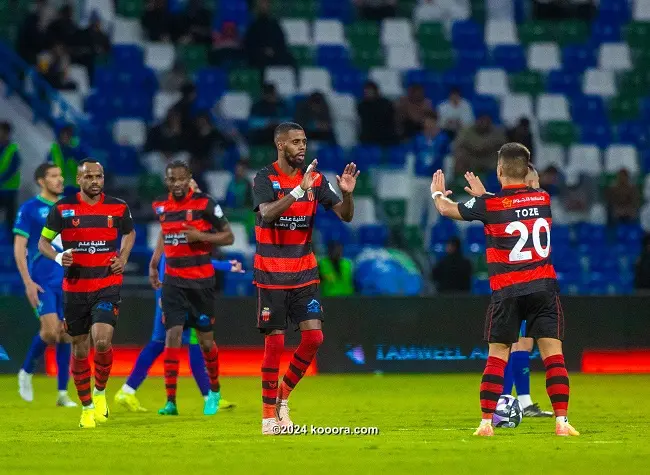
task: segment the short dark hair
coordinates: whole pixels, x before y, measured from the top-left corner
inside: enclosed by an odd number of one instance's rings
[[[454,85],[450,87],[449,91],[449,95],[456,93],[457,94],[462,96],[462,92],[459,86],[455,85]]]
[[[274,94],[276,93],[276,89],[275,84],[271,83],[264,83],[262,87],[262,93],[265,95],[270,94]]]
[[[174,160],[167,165],[165,169],[165,173],[170,170],[181,168],[185,169],[190,176],[192,174],[189,166],[185,161],[179,160]]]
[[[52,168],[58,168],[58,166],[53,164],[54,163],[43,163],[37,167],[34,173],[34,180],[36,183],[40,179],[44,179],[46,176],[48,171]]]
[[[498,158],[501,162],[503,171],[506,176],[510,178],[524,180],[528,173],[530,160],[530,151],[523,144],[515,142],[511,142],[503,145],[498,152]]]
[[[278,140],[279,136],[287,133],[292,130],[305,130],[300,125],[294,122],[283,122],[276,127],[274,133],[274,141]]]
[[[2,129],[6,134],[10,134],[12,130],[12,128],[11,124],[7,121],[1,121],[0,124],[0,129]]]
[[[379,87],[377,83],[371,80],[367,80],[364,85],[364,89],[369,87],[370,88],[374,89],[375,93],[379,94]]]

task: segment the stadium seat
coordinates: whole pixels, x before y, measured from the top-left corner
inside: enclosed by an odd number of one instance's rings
[[[348,49],[344,46],[338,45],[323,45],[318,47],[317,54],[317,62],[318,66],[327,68],[328,70],[333,71],[344,69],[348,69],[351,67]]]
[[[565,149],[560,145],[543,143],[537,148],[537,152],[532,159],[533,162],[538,171],[543,171],[552,165],[561,171],[565,167]]]
[[[377,191],[377,197],[382,200],[401,199],[409,198],[411,194],[411,184],[409,174],[403,171],[396,171],[392,169],[378,170],[376,175]]]
[[[113,132],[113,138],[116,143],[133,146],[138,148],[143,146],[146,140],[147,129],[145,124],[142,120],[132,119],[121,119],[114,123]]]
[[[252,251],[252,247],[249,243],[249,241],[246,228],[244,224],[235,222],[231,222],[230,226],[234,236],[234,243],[231,245],[222,247],[221,250],[227,253],[233,253],[237,252],[245,255],[249,255]]]
[[[567,173],[583,173],[595,177],[599,177],[603,169],[600,150],[596,145],[575,144],[569,148],[568,159]]]
[[[381,94],[391,98],[397,98],[403,95],[404,91],[402,87],[400,74],[396,70],[385,68],[372,68],[369,73],[369,79],[370,79],[376,82],[380,90]]]
[[[498,100],[494,97],[490,96],[481,96],[477,95],[472,98],[471,103],[475,116],[479,116],[485,114],[489,116],[495,124],[501,124],[500,108]]]
[[[537,72],[531,71],[523,71],[509,76],[510,90],[514,93],[519,93],[528,94],[532,96],[536,96],[544,92],[546,88],[545,83],[545,79],[543,75]]]
[[[245,92],[226,92],[219,102],[219,108],[224,117],[228,119],[244,121],[248,119],[252,103],[250,95]]]
[[[472,20],[467,20],[465,21],[457,21],[453,23],[451,32],[452,42],[455,48],[464,49],[470,49],[479,45],[484,45],[484,33],[480,25]]]
[[[204,176],[206,182],[208,186],[208,193],[219,202],[225,201],[227,188],[232,178],[232,174],[227,171],[207,171]]]
[[[509,20],[489,20],[486,22],[485,33],[485,43],[490,47],[502,45],[518,45],[518,41],[516,28],[516,24]]]
[[[335,137],[337,141],[341,146],[346,148],[350,148],[358,144],[358,137],[356,119],[354,122],[350,121],[343,120],[339,120],[334,122],[334,131]]]
[[[622,169],[626,169],[632,175],[636,176],[639,172],[639,167],[637,155],[637,151],[633,146],[627,145],[610,145],[605,152],[605,169],[606,173],[616,173]]]
[[[278,94],[284,97],[292,97],[297,93],[297,88],[295,72],[294,68],[287,66],[270,66],[265,69],[264,77],[264,81],[275,85]]]
[[[133,19],[125,19],[120,17],[116,17],[112,33],[112,39],[111,43],[114,45],[123,44],[129,45],[140,44],[142,40],[142,29],[139,20]]]
[[[606,97],[611,97],[616,95],[617,91],[614,75],[611,71],[607,71],[599,69],[588,69],[585,73],[583,81],[583,94],[588,95]]]
[[[310,27],[308,21],[304,19],[294,19],[284,18],[279,21],[286,38],[287,44],[293,46],[309,46],[313,45],[310,31]]]
[[[593,144],[601,148],[605,148],[612,143],[612,130],[609,124],[605,123],[587,123],[581,129],[580,138],[581,142],[586,143]]]
[[[634,20],[639,21],[650,21],[650,3],[645,0],[635,0],[631,3],[633,3],[633,7],[632,16]]]
[[[444,25],[438,22],[424,22],[419,25],[416,36],[419,46],[421,49],[434,47],[441,42],[448,42]]]
[[[609,116],[612,122],[621,122],[638,120],[640,115],[640,106],[638,98],[634,97],[619,96],[611,99],[609,103]]]
[[[359,240],[359,244],[373,246],[381,247],[386,244],[388,237],[388,230],[387,226],[379,224],[375,224],[373,225],[368,225],[360,226],[358,230]]]
[[[386,66],[389,68],[403,71],[419,68],[419,61],[417,47],[414,45],[388,45],[385,47],[386,61]]]
[[[332,110],[332,115],[336,120],[340,119],[345,120],[357,120],[356,100],[351,94],[339,93],[334,92],[328,95],[328,101],[331,112]]]
[[[594,50],[592,47],[583,45],[570,45],[572,46],[567,46],[562,49],[562,67],[564,71],[576,73],[582,73],[589,68],[595,68],[597,64],[597,58]]]
[[[383,20],[381,25],[380,38],[382,45],[410,45],[414,44],[414,41],[412,27],[410,20],[402,18],[388,18]]]
[[[145,45],[144,61],[145,65],[153,69],[158,72],[164,72],[171,69],[175,60],[175,51],[173,45],[166,43],[154,43],[150,42]]]
[[[603,99],[597,96],[583,96],[581,97],[574,97],[571,102],[571,115],[574,121],[582,125],[587,124],[608,124],[605,106]]]
[[[554,26],[556,40],[561,46],[579,44],[583,44],[588,40],[589,34],[589,24],[584,21],[563,20],[556,23]]]
[[[519,38],[522,44],[528,45],[533,43],[548,42],[556,41],[557,39],[555,30],[552,23],[548,21],[529,21],[521,24],[519,27]]]
[[[77,84],[77,91],[83,95],[83,96],[87,96],[90,90],[89,80],[87,71],[85,67],[78,65],[70,65],[68,72],[68,76],[71,81]]]
[[[622,122],[616,126],[617,142],[635,145],[638,149],[646,150],[650,142],[650,131],[646,122],[640,121]]]
[[[627,43],[632,48],[646,47],[650,42],[650,22],[631,22],[625,27],[624,36]]]
[[[228,82],[230,91],[236,91],[247,92],[251,97],[255,98],[259,96],[261,91],[261,78],[259,70],[250,68],[244,69],[234,69],[229,72]]]
[[[420,49],[420,55],[423,66],[424,66],[428,69],[436,71],[446,71],[451,69],[455,64],[455,53],[450,43],[445,41],[440,43],[434,48],[428,48]]]
[[[608,71],[620,72],[632,69],[632,65],[630,51],[628,45],[624,43],[603,43],[600,48],[598,59],[599,68]]]
[[[347,70],[335,71],[332,76],[335,90],[340,93],[349,93],[356,97],[360,97],[363,93],[363,89],[367,76],[365,72],[362,72],[355,69],[351,69]]]
[[[503,97],[509,95],[508,79],[504,70],[500,69],[481,69],[477,74],[475,78],[475,89],[477,94],[489,96]]]
[[[581,76],[575,73],[571,73],[560,70],[561,71],[552,71],[548,74],[547,81],[547,91],[553,93],[564,94],[568,96],[572,96],[580,93],[581,89]]]
[[[314,68],[308,67],[306,68],[301,68],[299,72],[299,93],[305,95],[314,92],[318,92],[327,93],[332,91],[330,72],[323,68]]]
[[[141,18],[144,12],[145,3],[140,0],[118,0],[116,7],[116,13],[124,17],[131,18]],[[107,3],[103,0],[98,0],[102,3]]]
[[[189,44],[185,45],[177,45],[177,58],[181,60],[183,64],[189,73],[194,73],[207,66],[208,64],[208,51],[206,46],[195,44]]]
[[[558,144],[564,146],[568,146],[574,143],[578,140],[578,131],[575,125],[568,121],[549,121],[542,129],[542,140],[548,143]]]
[[[558,121],[568,121],[571,119],[569,111],[568,102],[565,96],[557,94],[542,94],[537,99],[536,107],[537,117],[541,122]]]
[[[650,89],[650,78],[647,73],[647,71],[641,71],[643,72],[633,70],[628,72],[622,73],[619,77],[619,90],[627,96],[631,96],[642,97],[646,95]]]
[[[368,197],[359,197],[355,199],[355,218],[351,224],[355,228],[366,225],[371,225],[377,223],[374,198]]]
[[[527,65],[525,52],[520,45],[498,45],[492,51],[492,58],[494,66],[502,69],[509,73],[514,73],[522,71],[526,69]]]
[[[528,51],[528,66],[530,70],[542,72],[546,73],[552,70],[556,70],[561,68],[560,52],[558,46],[554,43],[537,43],[529,46]]]
[[[345,35],[343,25],[338,19],[319,19],[314,22],[313,29],[313,40],[316,45],[345,45]]]

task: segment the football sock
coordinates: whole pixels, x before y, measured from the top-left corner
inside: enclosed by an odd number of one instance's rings
[[[220,390],[219,374],[218,351],[217,345],[214,341],[210,350],[202,353],[205,361],[205,365],[209,378],[210,390],[214,392],[219,392]]]
[[[36,335],[33,339],[24,362],[22,368],[26,373],[33,374],[35,365],[37,361],[41,358],[45,351],[48,345],[41,339],[40,334],[36,334]]]
[[[71,362],[72,373],[75,386],[77,390],[78,396],[83,406],[88,406],[92,405],[92,400],[90,388],[90,382],[91,374],[90,365],[87,357],[79,359],[73,356]]]
[[[113,362],[113,350],[111,346],[109,349],[103,352],[96,351],[94,356],[95,372],[95,389],[100,392],[104,391],[110,374]]]
[[[516,388],[517,396],[521,402],[521,396],[528,395],[530,394],[530,353],[527,351],[517,351],[511,353],[508,366],[512,365],[512,374],[514,379],[514,383]]]
[[[66,391],[68,386],[70,371],[71,345],[70,343],[61,343],[56,344],[57,381],[59,391]]]
[[[265,340],[265,347],[261,370],[262,386],[263,418],[275,418],[275,408],[277,400],[278,384],[279,368],[281,357],[284,350],[284,334],[276,334],[272,335],[266,335]]]
[[[565,365],[563,354],[555,354],[544,359],[544,363],[546,370],[546,388],[553,407],[554,412],[556,417],[567,416],[569,397],[570,392],[568,374]]]
[[[168,402],[176,403],[176,394],[178,374],[179,364],[179,358],[180,348],[166,347],[164,351],[164,375],[167,398]]]
[[[190,366],[193,376],[202,395],[207,396],[210,389],[210,380],[206,370],[205,362],[201,348],[199,344],[190,344],[188,349],[189,353],[189,360]]]
[[[512,395],[513,388],[514,384],[514,379],[513,366],[512,359],[509,359],[504,372],[504,381],[503,394],[508,394]],[[515,353],[511,353],[511,355],[513,354]]]
[[[321,329],[315,330],[306,330],[301,332],[301,341],[297,349],[294,353],[290,362],[289,367],[283,378],[279,393],[280,400],[284,400],[288,399],[290,393],[302,378],[305,372],[311,363],[323,341],[323,334]]]
[[[155,361],[162,353],[165,347],[164,342],[150,341],[141,351],[129,376],[126,382],[127,385],[134,390],[137,390],[144,380],[146,379],[148,372]]]
[[[480,387],[480,402],[483,419],[491,419],[496,407],[498,401],[503,392],[504,373],[507,362],[497,357],[489,356],[487,360]]]
[[[523,409],[532,405],[533,404],[532,399],[529,394],[521,394],[521,396],[518,392],[517,396],[517,400],[518,399],[522,408]]]

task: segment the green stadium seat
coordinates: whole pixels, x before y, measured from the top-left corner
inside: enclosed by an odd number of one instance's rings
[[[640,111],[638,97],[620,96],[610,100],[609,105],[609,116],[611,121],[615,122],[630,121],[638,119]]]
[[[164,195],[167,191],[167,190],[160,176],[156,174],[144,174],[140,176],[138,184],[138,196],[146,200],[152,200],[159,196]]]
[[[355,189],[355,195],[364,196],[374,196],[374,188],[372,184],[371,178],[369,173],[361,173],[357,179],[357,183]]]
[[[544,76],[538,72],[530,71],[526,71],[510,75],[509,80],[511,92],[529,94],[533,96],[536,96],[546,91],[546,89]]]
[[[633,22],[624,27],[624,38],[628,43],[631,48],[647,48],[650,43],[650,22]]]
[[[650,48],[646,47],[637,47],[631,50],[632,61],[635,69],[640,70],[646,70],[650,69]]]
[[[578,141],[578,131],[576,127],[573,123],[566,121],[551,121],[546,124],[542,131],[542,137],[544,142],[558,144],[566,147]]]
[[[389,227],[403,226],[405,220],[406,210],[406,200],[400,199],[391,199],[389,200],[384,200],[382,204],[386,219],[385,222]]]
[[[424,23],[419,26],[417,33],[417,38],[421,48],[435,48],[439,44],[447,42],[447,40],[444,27],[442,23]]]
[[[621,74],[618,89],[621,93],[623,95],[627,97],[641,97],[650,94],[650,76],[647,72],[643,72],[636,70]]]
[[[445,41],[438,44],[431,48],[421,48],[421,60],[423,65],[428,69],[439,71],[445,71],[454,67],[455,63],[455,55],[450,43]]]
[[[314,63],[314,52],[312,48],[308,46],[291,46],[290,49],[297,66],[302,67],[312,66]]]
[[[313,20],[317,17],[318,9],[318,3],[314,0],[286,0],[278,1],[270,2],[272,11],[275,17],[280,18],[299,18]]]
[[[177,47],[177,58],[182,61],[189,73],[194,73],[208,65],[208,51],[206,46],[202,45],[181,45]]]
[[[364,40],[368,38],[375,39],[378,44],[379,42],[380,29],[378,22],[362,21],[356,21],[346,27],[346,36],[351,43],[358,39]]]
[[[554,24],[549,21],[530,21],[520,25],[518,30],[519,38],[522,44],[526,45],[538,42],[555,42],[559,39],[556,36],[556,29]]]
[[[250,157],[249,157],[251,169],[258,169],[262,168],[266,166],[274,161],[275,154],[275,150],[273,147],[265,146],[252,146],[250,149]]]
[[[485,0],[471,0],[471,16],[474,21],[480,24],[485,23],[486,15],[486,11]]]
[[[4,40],[8,43],[12,45],[16,42],[18,34],[18,24],[12,23],[14,24],[4,24],[0,21],[0,40]]]
[[[145,0],[118,0],[117,5],[116,13],[119,15],[130,18],[135,18],[140,19],[144,13],[145,7]]]
[[[402,17],[412,18],[414,9],[418,2],[418,0],[399,0],[397,3],[397,16]],[[331,0],[325,0],[328,1],[333,1]]]
[[[554,41],[558,43],[561,46],[573,44],[580,44],[584,43],[588,40],[590,32],[588,23],[580,21],[559,21],[555,26],[555,37]]]
[[[238,69],[230,72],[229,77],[229,87],[233,90],[247,92],[253,98],[260,96],[261,86],[261,78],[260,71],[255,69]]]
[[[423,249],[423,236],[421,231],[419,227],[415,225],[405,226],[402,233],[403,243],[407,249],[415,251]]]
[[[369,69],[373,67],[384,66],[384,55],[381,46],[377,45],[375,46],[365,47],[353,47],[350,52],[352,61],[355,66],[361,69]]]

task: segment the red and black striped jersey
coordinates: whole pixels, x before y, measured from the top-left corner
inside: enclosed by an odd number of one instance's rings
[[[273,223],[265,223],[258,212],[255,230],[257,246],[254,262],[254,284],[262,288],[291,289],[319,283],[319,273],[316,258],[312,249],[312,235],[316,212],[319,203],[328,210],[341,201],[324,175],[319,174],[312,189],[308,190],[302,198],[296,201]],[[254,198],[254,211],[258,211],[261,204],[281,199],[293,189],[301,183],[305,169],[301,170],[293,177],[284,174],[276,162],[259,171],[254,180],[253,194]]]
[[[120,234],[129,234],[133,229],[133,222],[128,205],[122,200],[102,194],[98,202],[93,205],[86,203],[78,192],[77,194],[60,199],[50,210],[42,235],[51,240],[60,233],[64,250],[72,249],[73,264],[64,270],[63,290],[68,300],[73,299],[83,302],[88,295],[100,292],[102,297],[118,295],[123,279],[122,275],[115,275],[111,270],[112,258],[118,256],[118,239]]]
[[[486,256],[491,288],[495,299],[515,297],[542,291],[559,291],[555,270],[551,262],[551,231],[552,221],[550,197],[545,191],[531,188],[524,185],[505,186],[500,193],[493,195],[487,194],[458,205],[461,217],[467,221],[477,220],[483,222],[486,239]]]
[[[207,242],[188,242],[185,232],[187,224],[202,232],[223,231],[229,224],[221,208],[212,197],[204,193],[190,191],[182,200],[176,200],[171,194],[155,200],[152,206],[161,224],[166,262],[164,283],[183,288],[209,288],[215,285],[215,272],[211,262],[212,244]]]

